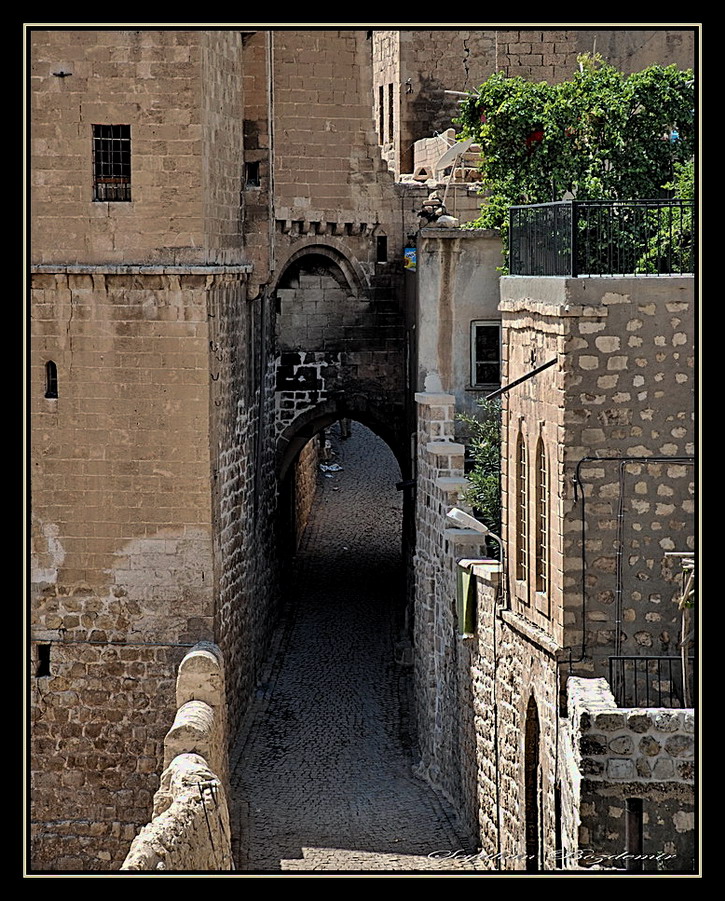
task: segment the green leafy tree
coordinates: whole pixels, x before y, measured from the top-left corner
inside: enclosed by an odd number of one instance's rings
[[[579,70],[571,80],[557,84],[535,83],[494,72],[471,98],[463,102],[458,120],[462,138],[472,137],[482,147],[482,191],[487,197],[475,226],[506,229],[509,206],[557,201],[572,194],[577,200],[652,199],[666,196],[664,185],[672,181],[677,166],[691,159],[696,145],[694,79],[691,69],[683,71],[674,66],[653,66],[632,75],[623,74],[597,56],[581,56]]]
[[[637,272],[655,274],[663,272],[694,272],[694,262],[695,240],[693,210],[692,205],[683,205],[682,207],[649,212],[648,232],[651,236],[637,264]],[[675,164],[675,177],[673,182],[666,184],[665,188],[674,191],[676,197],[685,200],[694,200],[694,160],[688,162]]]
[[[469,445],[474,465],[472,470],[468,475],[470,486],[464,496],[464,500],[473,508],[477,516],[497,535],[501,535],[501,405],[498,399],[492,400],[480,400],[481,416],[477,417],[466,414],[459,414],[458,419],[466,424],[470,436]],[[496,542],[491,542],[488,550],[498,556],[498,546]]]

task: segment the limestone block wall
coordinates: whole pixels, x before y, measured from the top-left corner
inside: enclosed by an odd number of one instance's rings
[[[240,108],[242,94],[239,32],[75,30],[31,30],[31,202],[33,206],[31,248],[35,262],[140,263],[239,263],[242,240],[238,228],[242,159]],[[93,202],[92,125],[130,125],[131,140],[131,202]]]
[[[491,870],[525,870],[527,854],[536,856],[540,870],[556,869],[556,811],[557,759],[561,758],[558,742],[558,645],[549,635],[509,608],[502,564],[483,560],[472,565],[477,595],[477,628],[472,638],[466,642],[467,660],[460,672],[460,688],[469,696],[463,710],[472,709],[474,747],[466,747],[462,765],[475,779],[463,795],[469,804],[474,803],[483,858],[490,861]],[[537,847],[533,849],[526,842],[527,823],[536,822]],[[527,791],[527,772],[532,772],[538,808],[532,809],[531,782]]]
[[[594,849],[602,855],[601,866],[624,868],[626,804],[628,799],[640,799],[642,803],[644,870],[693,870],[696,847],[694,781],[696,776],[695,757],[695,715],[693,709],[637,708],[618,707],[606,680],[570,677],[567,683],[568,719],[562,721],[562,731],[571,755],[561,761],[564,778],[571,787],[573,821],[570,838],[572,856],[576,858],[583,849]],[[581,863],[585,865],[590,858],[582,856]]]
[[[276,539],[275,534],[276,486],[274,447],[274,407],[273,308],[264,295],[248,301],[243,285],[228,282],[210,293],[210,431],[212,515],[215,557],[214,584],[215,598],[214,635],[228,665],[227,701],[232,729],[239,719],[253,690],[275,616],[276,584]]]
[[[224,665],[220,649],[212,643],[203,642],[196,645],[181,661],[176,682],[177,714],[164,742],[164,768],[159,789],[154,798],[153,816],[133,840],[121,870],[220,871],[233,869],[230,824],[227,800],[229,787],[228,740]]]
[[[419,392],[415,395],[418,411],[416,494],[415,516],[416,542],[414,559],[415,587],[414,630],[416,704],[421,761],[417,771],[463,811],[462,760],[462,735],[468,734],[460,714],[459,653],[456,612],[457,559],[486,556],[481,533],[453,528],[446,516],[448,509],[461,503],[461,494],[467,484],[463,470],[463,446],[454,441],[454,399],[452,395]],[[474,830],[469,807],[467,827]]]
[[[163,711],[173,710],[173,673],[187,646],[215,635],[215,560],[210,433],[216,405],[211,402],[210,296],[229,278],[238,297],[246,272],[182,267],[49,267],[34,270],[31,285],[31,368],[30,379],[32,511],[30,605],[31,627],[31,820],[34,869],[97,869],[118,866],[122,859],[121,842],[148,817],[162,759]],[[48,397],[47,363],[56,364],[58,397]]]
[[[502,308],[505,347],[509,348],[507,379],[511,381],[550,359],[540,348],[548,332],[559,363],[507,393],[508,444],[504,458],[510,458],[517,418],[529,429],[543,403],[558,411],[555,435],[560,496],[557,516],[552,521],[552,565],[565,601],[565,643],[585,667],[592,659],[595,675],[605,675],[606,657],[612,654],[673,654],[680,631],[680,613],[673,601],[678,592],[677,569],[664,554],[694,549],[694,286],[690,276],[651,279],[502,279]],[[511,493],[513,472],[503,483]]]
[[[198,86],[200,94],[202,133],[203,137],[201,166],[205,244],[211,251],[209,261],[224,263],[235,263],[248,258],[243,252],[240,199],[244,177],[244,94],[242,38],[238,30],[212,30],[199,33],[201,73]]]

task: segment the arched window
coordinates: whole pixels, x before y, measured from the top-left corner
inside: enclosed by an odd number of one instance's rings
[[[528,557],[527,553],[528,541],[528,511],[527,452],[523,436],[520,432],[517,440],[516,469],[516,530],[517,540],[516,575],[517,579],[524,581],[528,578]]]
[[[46,372],[46,383],[45,398],[58,398],[58,388],[57,365],[52,361],[47,361],[45,366]]]
[[[536,500],[537,522],[536,551],[536,588],[538,592],[546,593],[548,589],[548,568],[549,554],[548,543],[549,539],[548,516],[548,478],[546,452],[543,440],[540,436],[537,443],[536,462]]]

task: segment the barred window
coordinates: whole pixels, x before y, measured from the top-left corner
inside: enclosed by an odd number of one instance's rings
[[[516,552],[516,578],[523,581],[527,580],[528,574],[528,558],[527,554],[528,538],[528,505],[527,472],[528,463],[526,447],[523,436],[519,433],[516,458],[517,463],[516,474],[516,535],[517,539]]]
[[[472,321],[471,326],[471,383],[472,387],[485,386],[499,386],[501,378],[501,326],[499,321]]]
[[[536,590],[543,593],[548,591],[548,540],[549,536],[548,521],[548,476],[545,446],[543,440],[539,436],[537,448],[536,495],[537,521],[536,572]]]
[[[131,146],[130,125],[93,125],[93,201],[125,202],[131,200]]]

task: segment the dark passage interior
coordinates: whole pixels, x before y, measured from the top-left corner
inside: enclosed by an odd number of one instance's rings
[[[398,644],[403,616],[404,592],[401,546],[402,494],[395,487],[401,476],[397,463],[388,446],[362,425],[353,421],[349,438],[341,438],[339,422],[327,430],[328,454],[317,466],[317,494],[296,553],[287,563],[285,607],[267,669],[233,755],[233,793],[240,810],[238,868],[245,871],[292,869],[358,870],[377,869],[441,869],[439,861],[427,855],[445,849],[453,851],[463,848],[452,815],[426,785],[412,777],[411,767],[415,760],[410,703],[412,671]]]

